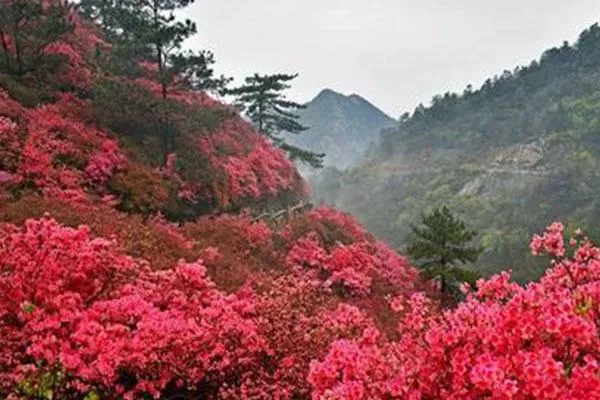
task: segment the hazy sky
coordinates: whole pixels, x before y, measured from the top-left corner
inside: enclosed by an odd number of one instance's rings
[[[477,87],[488,77],[538,58],[544,49],[561,44],[563,40],[574,41],[582,30],[600,19],[600,2],[596,0],[302,0],[197,0],[184,14],[198,23],[199,34],[188,43],[190,47],[210,49],[215,53],[218,71],[234,77],[239,82],[246,76],[254,73],[299,72],[299,76],[289,97],[302,102],[309,100],[325,87],[347,94],[356,93],[368,99],[395,118],[405,111],[412,111],[419,102],[427,104],[434,95],[448,90],[461,91],[469,82]]]

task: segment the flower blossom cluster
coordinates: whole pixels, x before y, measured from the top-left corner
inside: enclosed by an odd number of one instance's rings
[[[408,262],[405,258],[392,251],[387,245],[375,240],[351,217],[327,207],[319,207],[310,213],[309,218],[316,222],[340,230],[341,239],[352,240],[348,244],[338,241],[331,245],[326,245],[321,237],[314,231],[297,240],[287,255],[286,261],[289,267],[302,273],[307,272],[315,279],[322,279],[324,287],[332,287],[341,286],[356,294],[367,295],[370,291],[373,277],[385,278],[397,287],[409,292],[414,289],[413,284],[417,279],[417,272]]]
[[[600,252],[584,242],[573,259],[554,263],[540,282],[522,287],[510,282],[510,274],[506,272],[487,281],[481,279],[477,289],[453,310],[439,311],[433,301],[418,293],[407,301],[394,301],[394,309],[404,312],[399,326],[400,338],[396,341],[369,342],[341,340],[334,343],[326,357],[312,364],[309,380],[313,386],[313,399],[340,399],[352,400],[378,398],[417,399],[533,399],[563,399],[600,398],[600,328],[598,313],[600,298]],[[558,237],[563,225],[553,223],[544,235],[534,237],[532,248],[542,250],[556,257],[564,256],[563,239]]]
[[[116,142],[108,137],[105,133],[64,114],[69,100],[51,105],[45,105],[31,110],[12,106],[9,100],[0,100],[0,114],[5,103],[19,123],[8,117],[3,117],[0,133],[0,154],[2,158],[2,168],[14,176],[15,183],[31,185],[45,192],[72,197],[82,197],[84,188],[95,189],[103,185],[125,162],[125,158]]]
[[[215,182],[215,190],[221,204],[227,205],[231,203],[236,203],[246,198],[255,199],[265,196],[273,196],[283,191],[302,190],[302,181],[293,165],[286,157],[283,151],[275,148],[265,139],[253,130],[251,126],[239,117],[235,117],[222,123],[218,130],[211,134],[204,135],[199,138],[199,148],[217,174],[222,174],[227,178],[220,182]]]
[[[549,226],[541,236],[536,234],[533,238],[530,247],[531,251],[535,255],[545,252],[556,257],[561,257],[565,255],[564,242],[564,228],[563,224],[559,222],[555,222]]]
[[[59,72],[53,76],[55,84],[74,85],[80,88],[90,88],[92,81],[92,73],[90,68],[85,62],[82,50],[76,49],[74,45],[65,41],[56,41],[48,44],[43,50],[44,54],[61,56],[65,59],[65,63],[60,65]]]
[[[252,294],[246,291],[232,296],[221,293],[207,277],[204,265],[181,263],[169,271],[151,272],[147,266],[119,253],[115,243],[102,239],[91,238],[87,228],[64,228],[51,219],[28,220],[22,229],[9,224],[0,226],[0,366],[0,393],[10,392],[20,382],[31,380],[56,370],[63,370],[72,378],[55,384],[57,392],[102,390],[109,397],[123,395],[129,398],[145,393],[157,397],[169,384],[186,388],[212,376],[215,384],[220,380],[232,379],[229,375],[252,370],[250,364],[269,351],[264,339],[258,334]]]

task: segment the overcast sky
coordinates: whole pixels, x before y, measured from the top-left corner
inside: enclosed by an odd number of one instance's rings
[[[296,72],[300,74],[289,97],[301,102],[308,101],[325,87],[347,94],[356,93],[366,98],[396,119],[403,111],[412,111],[419,102],[428,104],[433,95],[447,91],[461,91],[469,83],[479,86],[487,77],[529,62],[540,55],[544,49],[561,44],[563,40],[574,41],[582,30],[600,19],[600,2],[596,0],[267,0],[197,0],[184,14],[198,23],[199,34],[188,42],[189,47],[210,49],[215,53],[218,71],[234,77],[238,83],[246,76],[255,73]]]

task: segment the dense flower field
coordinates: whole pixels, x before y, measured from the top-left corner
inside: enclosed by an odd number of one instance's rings
[[[533,239],[531,247],[534,253],[545,252],[557,258],[540,282],[521,287],[511,282],[509,272],[478,282],[476,290],[465,289],[468,298],[455,309],[439,312],[432,301],[421,294],[415,294],[407,301],[399,299],[393,301],[394,310],[404,313],[399,326],[400,339],[396,341],[380,341],[377,331],[368,331],[358,340],[340,340],[335,342],[327,356],[311,365],[310,378],[314,398],[341,399],[391,398],[416,399],[489,399],[565,399],[600,398],[600,354],[598,305],[600,301],[600,250],[583,237],[573,238],[565,250],[562,224],[554,223],[544,234]],[[573,257],[564,257],[568,251]]]
[[[66,397],[94,393],[110,398],[122,395],[135,398],[145,393],[155,396],[171,391],[202,393],[211,398],[292,398],[299,395],[309,396],[310,388],[306,382],[310,362],[327,353],[328,344],[340,338],[356,339],[366,328],[373,329],[379,323],[370,317],[370,298],[363,298],[363,292],[352,294],[353,282],[341,281],[350,290],[336,295],[329,284],[327,259],[307,259],[310,269],[289,261],[297,251],[295,243],[275,245],[274,241],[284,240],[264,224],[252,224],[249,219],[225,217],[213,222],[201,221],[179,229],[161,221],[153,221],[153,229],[176,239],[188,257],[204,257],[194,262],[177,261],[167,269],[155,270],[150,262],[125,255],[117,238],[94,237],[88,227],[69,228],[46,216],[38,220],[28,219],[21,227],[11,224],[0,225],[0,331],[0,375],[3,392],[42,396],[44,391]],[[375,264],[377,259],[391,257],[378,245],[366,237],[354,239],[357,250],[345,258],[348,274],[362,275],[361,259]],[[389,270],[407,278],[406,287],[388,295],[401,296],[415,285],[415,272],[397,255]],[[325,238],[318,234],[324,211],[320,209],[318,218],[310,215],[303,221],[315,229],[315,238]],[[290,223],[285,234],[298,237],[306,226],[299,228]],[[228,274],[246,275],[247,279],[232,287]],[[225,244],[217,236],[209,247],[206,239],[212,234],[227,235]],[[209,271],[225,268],[227,273],[214,272],[219,284],[211,280]],[[346,247],[338,242],[329,251],[332,255]],[[386,279],[375,271],[366,271],[375,279]],[[372,297],[384,300],[383,293],[374,293]],[[334,219],[340,217],[332,210],[326,210]],[[314,268],[321,268],[322,274],[312,274]]]
[[[0,80],[0,398],[68,399],[169,398],[242,399],[550,399],[600,398],[599,357],[600,252],[582,234],[565,241],[562,224],[556,223],[531,241],[532,252],[550,254],[554,259],[542,281],[522,287],[512,283],[508,272],[464,289],[466,299],[455,308],[442,310],[433,288],[423,282],[406,259],[372,236],[351,216],[323,206],[274,224],[254,221],[251,212],[273,202],[283,208],[306,196],[306,189],[293,164],[230,108],[205,94],[172,88],[167,99],[159,100],[161,86],[153,79],[108,76],[93,53],[111,49],[94,30],[73,13],[74,30],[43,47],[43,53],[64,60],[42,92],[17,80]],[[152,124],[168,121],[173,133],[173,151],[163,154]]]

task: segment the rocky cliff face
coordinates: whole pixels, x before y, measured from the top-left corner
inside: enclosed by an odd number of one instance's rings
[[[550,175],[550,171],[540,164],[544,161],[543,139],[534,143],[520,144],[492,152],[484,161],[478,175],[464,185],[458,194],[460,196],[477,196],[489,198],[507,191],[525,191]]]

